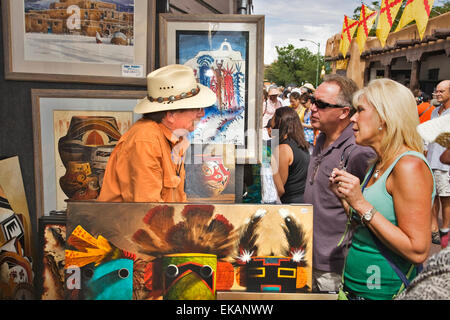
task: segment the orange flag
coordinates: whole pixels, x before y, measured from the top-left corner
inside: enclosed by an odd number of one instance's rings
[[[340,45],[339,50],[343,55],[345,59],[346,55],[351,43],[351,41],[358,26],[359,21],[348,18],[345,14],[344,19],[343,28],[342,28]]]
[[[431,10],[435,0],[408,0],[398,25],[395,31],[398,31],[411,22],[415,20],[419,33],[420,39],[422,40],[425,32]]]
[[[362,4],[359,22],[359,27],[358,25],[356,40],[359,48],[360,54],[363,52],[366,41],[370,31],[375,21],[377,14],[377,12],[373,10],[368,9],[364,4]]]
[[[379,14],[379,19],[376,30],[376,35],[380,41],[383,48],[385,46],[386,40],[391,29],[398,12],[403,1],[404,0],[382,0],[382,2]]]

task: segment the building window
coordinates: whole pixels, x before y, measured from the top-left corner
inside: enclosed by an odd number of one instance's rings
[[[429,69],[428,72],[428,80],[432,80],[437,81],[439,78],[439,69]]]

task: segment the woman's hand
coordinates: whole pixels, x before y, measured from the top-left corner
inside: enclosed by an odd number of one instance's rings
[[[347,171],[334,168],[329,178],[330,184],[330,189],[342,200],[340,201],[344,201],[358,212],[363,212],[367,206],[367,202],[364,198],[361,191],[360,182],[359,178],[347,172]]]

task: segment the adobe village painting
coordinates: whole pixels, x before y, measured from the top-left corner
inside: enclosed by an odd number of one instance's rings
[[[134,0],[104,0],[100,1],[92,0],[63,0],[59,1],[49,0],[24,0],[24,7],[25,25],[24,56],[26,61],[37,61],[75,63],[129,64],[134,63]]]

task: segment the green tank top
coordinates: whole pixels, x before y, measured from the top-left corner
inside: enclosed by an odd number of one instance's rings
[[[345,265],[344,280],[344,286],[357,295],[368,299],[383,300],[391,300],[394,295],[398,292],[402,284],[401,280],[377,248],[369,231],[366,227],[360,226],[355,230],[352,240],[352,244],[349,250]],[[427,165],[431,169],[425,157],[420,153],[413,151],[407,151],[399,156],[375,183],[370,186],[365,188],[363,192],[364,198],[373,205],[375,209],[393,224],[397,226],[398,224],[394,210],[394,206],[392,196],[386,191],[386,181],[397,162],[405,155],[413,155],[422,159]],[[392,251],[391,256],[394,262],[402,271],[406,275],[412,264]],[[416,275],[415,267],[409,278],[411,281]],[[369,170],[364,180],[366,180],[371,170]],[[435,192],[433,191],[431,202],[434,198]]]

